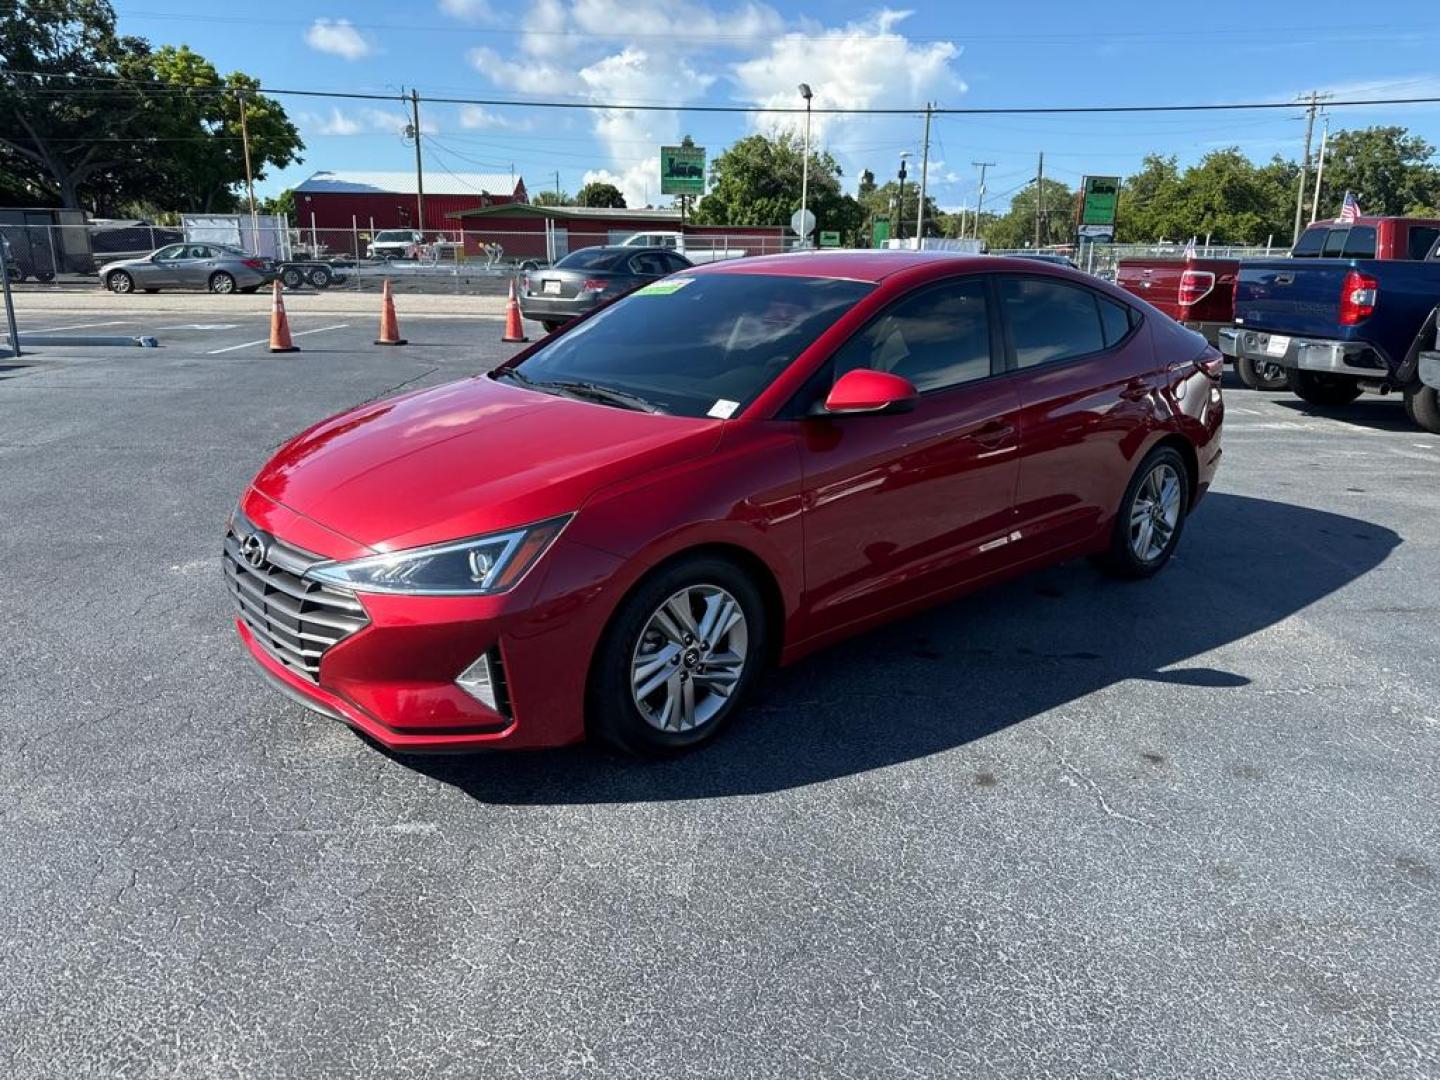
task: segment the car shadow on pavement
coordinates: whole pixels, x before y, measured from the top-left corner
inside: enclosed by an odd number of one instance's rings
[[[773,792],[851,775],[949,750],[1131,679],[1200,688],[1217,693],[1241,691],[1251,680],[1243,671],[1216,670],[1205,654],[1283,621],[1375,569],[1402,541],[1394,531],[1358,519],[1263,499],[1212,492],[1189,521],[1174,563],[1146,582],[1113,582],[1082,560],[989,589],[840,644],[775,674],[759,697],[714,744],[686,756],[658,762],[623,759],[590,747],[527,753],[429,757],[392,754],[394,759],[490,804],[565,804],[706,798]]]
[[[1314,417],[1374,430],[1397,432],[1410,432],[1420,435],[1426,434],[1407,416],[1400,394],[1396,394],[1381,398],[1366,395],[1349,404],[1338,406],[1315,406],[1296,398],[1278,397],[1274,399],[1276,404],[1291,411]]]

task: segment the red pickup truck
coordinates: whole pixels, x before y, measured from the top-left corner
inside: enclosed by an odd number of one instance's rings
[[[1117,284],[1145,300],[1183,324],[1202,333],[1211,344],[1218,344],[1219,331],[1234,324],[1234,289],[1241,264],[1238,258],[1199,258],[1188,260],[1158,257],[1122,259],[1117,266]],[[1291,258],[1343,257],[1414,261],[1423,260],[1440,235],[1440,219],[1385,217],[1361,217],[1351,224],[1337,220],[1315,222],[1307,228],[1291,252]],[[1234,356],[1240,380],[1253,389],[1280,390],[1288,386],[1284,369],[1276,363]]]

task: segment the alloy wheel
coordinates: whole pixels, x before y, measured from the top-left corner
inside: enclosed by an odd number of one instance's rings
[[[1143,562],[1152,562],[1164,552],[1174,534],[1179,521],[1181,505],[1181,479],[1173,464],[1162,461],[1150,471],[1136,492],[1132,505],[1130,519],[1130,545],[1132,553]]]
[[[741,605],[729,592],[717,586],[702,584],[685,587],[671,596],[652,613],[641,632],[632,657],[631,686],[633,701],[648,725],[662,732],[686,732],[705,724],[719,714],[740,683],[747,662],[749,639],[747,623]]]

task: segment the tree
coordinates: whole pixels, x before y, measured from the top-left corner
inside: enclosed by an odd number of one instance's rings
[[[286,188],[277,195],[266,199],[257,200],[257,208],[259,213],[270,216],[282,216],[293,222],[297,222],[297,216],[295,200],[295,193],[293,188]]]
[[[805,156],[802,141],[792,133],[782,132],[773,135],[755,134],[740,139],[711,163],[711,191],[699,201],[693,219],[698,224],[756,226],[788,225],[800,202]],[[846,242],[855,243],[866,214],[858,201],[840,190],[841,169],[830,153],[811,150],[808,193],[809,209],[816,215],[817,230],[838,231]]]
[[[862,174],[858,192],[858,200],[864,212],[867,225],[877,217],[888,216],[890,220],[890,236],[913,237],[919,208],[919,184],[907,181],[903,194],[904,202],[903,207],[899,202],[900,195],[898,181],[892,180],[877,186],[873,174],[867,170]],[[927,194],[925,217],[927,237],[944,235],[944,218],[933,198]]]
[[[1334,132],[1328,142],[1320,205],[1320,218],[1336,216],[1345,190],[1354,193],[1365,214],[1386,216],[1421,213],[1440,204],[1440,172],[1432,163],[1434,148],[1423,139],[1398,126]]]
[[[989,248],[1002,250],[1030,246],[1034,243],[1037,215],[1040,211],[1039,186],[1032,182],[1014,196],[1006,213],[999,215],[982,214],[979,233]],[[1042,245],[1072,243],[1075,238],[1075,193],[1061,181],[1047,178],[1043,181],[1044,198],[1040,232]]]
[[[625,209],[626,205],[624,196],[616,186],[610,183],[597,181],[585,184],[579,191],[576,197],[576,204],[583,207]]]
[[[1228,244],[1263,243],[1271,236],[1288,237],[1292,226],[1299,167],[1278,157],[1258,167],[1234,147],[1214,150],[1181,174],[1174,157],[1147,156],[1141,170],[1123,183],[1118,202],[1118,238],[1128,241],[1187,240],[1192,236]]]
[[[575,205],[575,201],[569,194],[562,191],[542,190],[534,194],[531,201],[533,205],[545,207],[559,207]]]
[[[211,63],[186,47],[153,50],[144,39],[116,35],[114,11],[106,0],[22,0],[0,17],[0,51],[9,73],[0,83],[0,111],[15,117],[17,132],[0,137],[0,177],[13,176],[33,195],[31,202],[109,208],[140,201],[187,210],[233,209],[245,174],[240,128],[241,99],[244,95],[253,173],[261,181],[270,165],[283,167],[297,160],[304,144],[279,103],[258,93],[258,82],[238,72],[222,80]]]

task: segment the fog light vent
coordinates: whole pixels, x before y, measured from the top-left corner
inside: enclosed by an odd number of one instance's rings
[[[493,647],[480,656],[455,680],[457,685],[488,708],[510,719],[510,704],[498,647]]]

